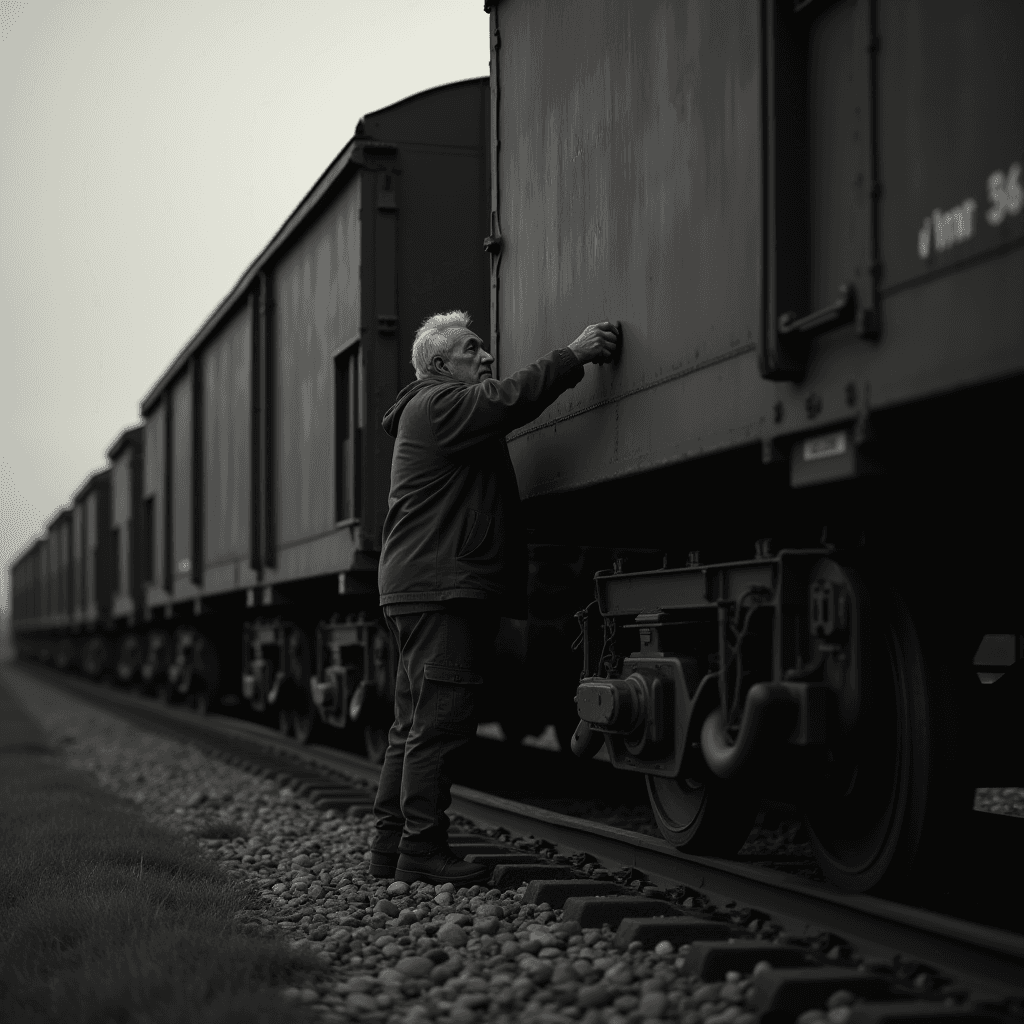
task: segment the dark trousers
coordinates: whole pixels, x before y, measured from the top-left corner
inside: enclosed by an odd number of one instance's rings
[[[446,846],[450,821],[445,812],[451,803],[449,769],[452,756],[476,734],[479,690],[491,666],[499,616],[482,602],[460,602],[456,610],[432,611],[395,615],[396,607],[387,608],[386,619],[398,651],[394,717],[374,807],[376,822],[375,849],[394,849],[396,839],[401,836],[398,850],[415,856],[428,855]]]

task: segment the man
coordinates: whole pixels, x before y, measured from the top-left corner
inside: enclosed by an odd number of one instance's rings
[[[618,347],[618,333],[609,322],[589,326],[569,347],[555,350],[501,382],[492,378],[492,357],[462,312],[428,317],[416,335],[411,356],[417,379],[402,391],[382,422],[385,430],[396,438],[379,571],[380,600],[398,651],[395,715],[375,803],[376,829],[371,852],[371,873],[378,877],[471,885],[486,878],[488,870],[454,856],[447,843],[451,783],[446,770],[452,755],[475,735],[477,694],[488,670],[500,616],[525,617],[527,561],[517,482],[504,436],[534,419],[560,395],[583,379],[585,363],[611,361]]]

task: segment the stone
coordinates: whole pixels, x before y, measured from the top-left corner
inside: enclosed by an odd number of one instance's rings
[[[494,936],[498,931],[500,927],[500,923],[496,917],[484,917],[482,918],[477,918],[473,923],[474,930],[477,934],[482,935]]]
[[[400,912],[398,907],[394,903],[389,900],[381,899],[374,906],[374,913],[384,914],[390,918],[398,917]]]
[[[657,1018],[662,1016],[668,1003],[667,997],[664,992],[654,991],[649,991],[642,996],[637,1007],[639,1014],[644,1018]]]
[[[468,940],[467,934],[464,928],[460,925],[453,922],[450,922],[441,926],[437,933],[437,937],[439,941],[448,945],[459,947],[465,946]]]
[[[401,986],[410,976],[399,970],[390,967],[382,969],[378,976],[378,981],[383,985]]]
[[[389,896],[396,897],[400,897],[408,894],[410,890],[410,886],[408,883],[401,881],[395,881],[388,886],[386,891]]]
[[[376,1011],[378,1008],[376,1000],[367,993],[359,992],[350,992],[346,999],[346,1005],[349,1010],[357,1013],[370,1012]]]
[[[618,961],[608,968],[604,974],[604,979],[610,984],[619,987],[623,987],[631,984],[634,979],[632,971],[628,963],[622,961]]]
[[[440,906],[448,906],[452,904],[453,900],[451,892],[439,892],[434,897],[434,902]]]
[[[610,988],[606,985],[599,983],[598,984],[581,986],[577,994],[577,1004],[585,1008],[595,1008],[607,1005],[612,999],[614,994]]]
[[[396,966],[397,970],[403,974],[406,978],[418,978],[428,976],[435,966],[434,961],[424,956],[411,956],[399,960]]]

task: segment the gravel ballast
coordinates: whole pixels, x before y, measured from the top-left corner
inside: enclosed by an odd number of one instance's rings
[[[666,1019],[688,1024],[753,1024],[755,1017],[745,1004],[751,977],[732,972],[724,983],[706,984],[682,972],[685,951],[663,942],[654,951],[613,949],[610,929],[582,929],[545,904],[523,905],[523,891],[381,882],[367,873],[372,818],[320,810],[288,789],[212,758],[188,744],[154,735],[19,672],[15,692],[72,766],[92,772],[105,788],[137,803],[155,822],[192,836],[221,866],[260,893],[263,912],[243,923],[255,932],[277,936],[314,954],[323,970],[304,987],[285,991],[289,997],[310,1005],[328,1020],[399,1022],[577,1021],[593,1024],[627,1024]],[[771,939],[779,930],[769,920],[742,919],[752,938]],[[829,1007],[821,1019],[840,1024],[843,1013]],[[833,961],[841,950],[819,949]]]

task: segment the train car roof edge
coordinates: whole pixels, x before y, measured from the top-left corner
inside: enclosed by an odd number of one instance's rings
[[[130,427],[126,427],[115,439],[106,451],[106,455],[108,459],[113,460],[117,458],[122,452],[127,447],[132,443],[133,439],[139,437],[143,428],[144,424],[136,424]]]
[[[104,468],[90,473],[85,480],[76,490],[73,494],[71,500],[72,506],[80,502],[87,494],[92,489],[103,481],[103,479],[108,478],[110,473],[110,468]]]
[[[303,225],[332,186],[337,182],[353,163],[364,147],[387,147],[389,143],[387,139],[377,139],[362,133],[362,127],[366,119],[428,94],[483,80],[479,78],[472,78],[433,87],[411,95],[386,106],[363,114],[357,123],[356,132],[321,175],[263,249],[246,269],[224,299],[219,303],[140,402],[140,413],[144,418],[159,401],[164,391],[184,369],[188,360],[201,346],[242,299],[259,272]]]

